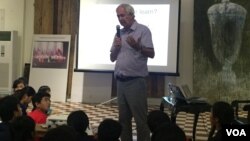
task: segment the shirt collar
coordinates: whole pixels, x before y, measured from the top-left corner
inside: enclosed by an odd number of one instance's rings
[[[127,32],[128,30],[128,32],[133,31],[135,30],[138,24],[137,21],[134,21],[130,28],[126,30],[124,27],[122,30],[123,32]]]

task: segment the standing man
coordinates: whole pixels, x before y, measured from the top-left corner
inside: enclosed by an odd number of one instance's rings
[[[150,141],[150,133],[149,129],[147,125],[147,91],[145,78],[148,74],[147,61],[148,57],[153,58],[155,54],[152,41],[151,32],[147,26],[138,23],[135,19],[134,10],[132,6],[128,4],[120,4],[116,9],[117,16],[120,23],[124,27],[120,30],[118,29],[111,48],[110,60],[113,62],[116,61],[115,70],[114,74],[117,81],[117,93],[118,99],[119,117],[119,121],[122,127],[121,141],[132,141],[132,118],[133,116],[136,123],[137,135],[137,141]]]

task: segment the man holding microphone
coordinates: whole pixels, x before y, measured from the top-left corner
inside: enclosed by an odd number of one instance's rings
[[[116,61],[114,74],[117,81],[117,93],[118,101],[119,117],[119,121],[122,127],[121,141],[132,141],[132,118],[133,116],[136,124],[137,134],[137,141],[150,141],[150,133],[149,129],[147,125],[147,114],[148,110],[147,101],[147,89],[145,77],[148,75],[147,61],[148,57],[153,59],[155,54],[152,39],[151,32],[147,26],[138,23],[135,19],[134,10],[132,6],[128,4],[120,4],[116,9],[117,16],[120,23],[123,27],[120,31],[120,26],[117,26],[117,33],[115,37],[111,48],[110,59],[112,62]]]

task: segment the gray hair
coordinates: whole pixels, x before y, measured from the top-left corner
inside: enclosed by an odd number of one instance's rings
[[[131,5],[127,4],[121,4],[116,8],[121,7],[123,7],[129,15],[134,16],[136,16],[134,14],[134,12],[135,14],[134,9]]]

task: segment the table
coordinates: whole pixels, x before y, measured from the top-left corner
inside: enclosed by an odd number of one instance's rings
[[[44,124],[36,124],[35,129],[35,137],[38,137],[39,138],[44,136],[48,130],[48,128],[43,128],[42,125]]]
[[[43,137],[46,133],[49,130],[53,128],[57,128],[55,127],[62,125],[67,124],[67,120],[68,114],[55,114],[48,116],[47,121],[47,123],[45,124],[36,124],[35,129],[35,137]],[[94,135],[93,130],[91,126],[92,125],[89,125],[89,129],[88,127],[85,132],[89,135],[92,136]]]
[[[36,124],[35,131],[35,136],[38,137],[43,137],[49,129],[55,128],[56,127],[60,125],[67,124],[66,120],[67,121],[68,114],[53,114],[49,116],[48,116],[46,124]]]
[[[163,111],[164,111],[165,104],[168,107],[171,113],[171,115],[170,117],[172,122],[176,123],[176,118],[178,113],[181,112],[185,112],[194,114],[193,129],[193,141],[195,141],[196,125],[197,127],[198,118],[200,113],[205,112],[210,112],[211,106],[209,103],[204,102],[186,103],[180,104],[176,104],[172,103],[172,101],[168,100],[171,98],[167,96],[165,96],[164,98],[163,96],[160,106],[160,110]]]

